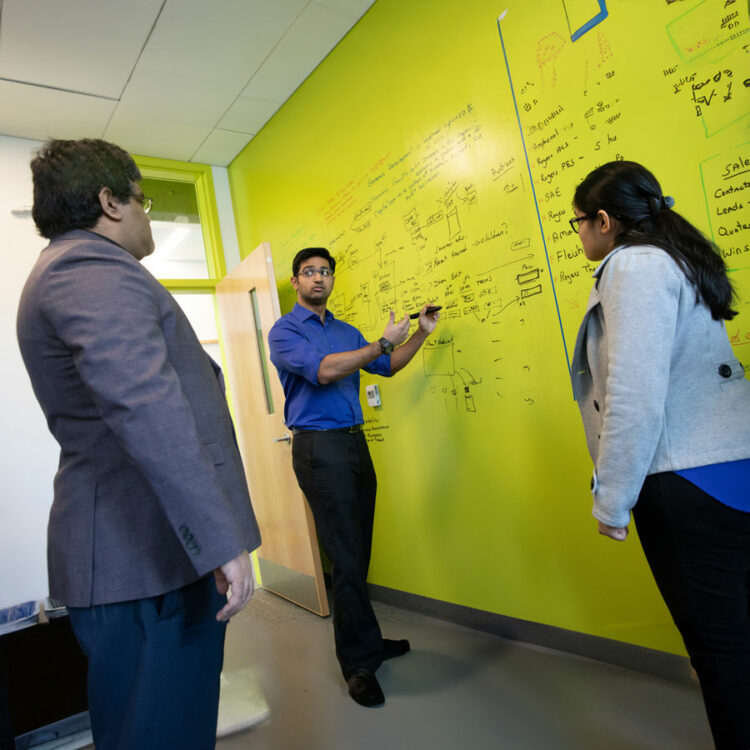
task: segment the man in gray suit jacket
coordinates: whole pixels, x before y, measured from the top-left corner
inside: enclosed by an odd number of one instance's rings
[[[142,177],[131,157],[118,147],[100,140],[49,141],[31,163],[34,182],[33,216],[40,234],[51,240],[33,269],[23,291],[18,314],[18,340],[33,387],[61,453],[48,529],[50,594],[67,605],[75,633],[88,658],[90,712],[96,750],[213,748],[226,621],[245,606],[254,588],[249,554],[261,542],[225,399],[221,371],[202,348],[183,312],[162,285],[138,262],[154,250],[148,215],[151,202],[136,183]]]

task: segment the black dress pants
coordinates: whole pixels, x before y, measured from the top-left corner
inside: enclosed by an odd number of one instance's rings
[[[698,675],[711,728],[717,750],[748,750],[750,746],[750,514],[730,508],[716,500],[679,475],[670,472],[647,476],[633,513],[641,543],[658,587],[683,638],[693,666]]]
[[[0,750],[15,750],[14,735],[11,722],[9,703],[9,677],[5,652],[5,644],[0,637]]]
[[[344,677],[348,678],[356,669],[361,668],[374,672],[382,662],[382,635],[370,602],[366,581],[371,551],[376,490],[376,477],[364,434],[332,431],[312,431],[296,434],[293,440],[293,465],[300,487],[306,496],[315,520],[318,536],[330,560],[333,601],[333,617],[336,652]]]

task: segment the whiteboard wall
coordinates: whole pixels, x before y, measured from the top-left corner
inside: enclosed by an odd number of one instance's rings
[[[473,0],[379,0],[233,162],[229,171],[242,254],[270,241],[283,312],[295,302],[289,279],[292,256],[303,246],[328,246],[338,261],[331,311],[358,326],[370,341],[380,336],[390,308],[403,315],[430,301],[444,305],[438,329],[410,366],[392,380],[363,377],[363,384],[379,383],[383,406],[362,408],[379,482],[370,582],[444,601],[678,653],[683,646],[650,575],[634,533],[624,545],[599,537],[591,514],[591,466],[569,380],[569,356],[591,284],[592,270],[568,224],[574,185],[596,164],[623,157],[646,163],[677,200],[676,208],[731,250],[733,277],[744,296],[741,315],[732,326],[740,359],[748,365],[748,300],[748,228],[737,227],[739,193],[716,197],[728,167],[739,185],[748,154],[747,3],[702,0]]]

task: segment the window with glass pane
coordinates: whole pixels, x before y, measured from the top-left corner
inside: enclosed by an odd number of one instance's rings
[[[155,277],[165,279],[209,279],[209,273],[195,187],[194,183],[144,177],[140,182],[143,194],[153,199],[153,205],[150,215],[152,232],[155,244],[155,252],[141,261]]]
[[[260,321],[260,314],[256,289],[251,289],[250,293],[255,332],[258,349],[259,363],[260,361],[267,409],[268,414],[272,414],[275,412],[270,383],[268,369],[263,333]]]
[[[218,363],[222,363],[218,338],[218,331],[213,294],[189,293],[173,293],[173,296],[182,309],[192,326],[205,351]]]

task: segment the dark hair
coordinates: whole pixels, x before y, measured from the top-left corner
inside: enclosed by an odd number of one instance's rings
[[[294,277],[298,275],[301,263],[306,260],[313,257],[319,257],[328,261],[332,273],[334,273],[336,264],[334,259],[326,248],[316,247],[303,248],[298,252],[293,260],[292,269]]]
[[[34,191],[32,215],[39,233],[48,239],[74,229],[91,229],[103,213],[99,200],[99,193],[103,187],[109,187],[116,199],[124,203],[133,195],[131,183],[141,179],[141,174],[131,156],[118,146],[99,139],[84,139],[80,140],[49,140],[39,151],[31,163]]]
[[[640,164],[628,161],[614,161],[605,164],[592,171],[576,188],[573,204],[579,210],[588,215],[604,210],[619,221],[622,230],[615,239],[615,245],[654,245],[668,253],[678,264],[696,289],[696,302],[705,302],[715,320],[730,320],[738,313],[731,308],[734,292],[726,271],[726,267],[717,247],[689,222],[670,208],[674,203],[672,198],[663,196],[661,188],[653,174]]]

